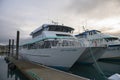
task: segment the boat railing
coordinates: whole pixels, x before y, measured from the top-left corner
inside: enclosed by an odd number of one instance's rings
[[[26,49],[24,48],[29,49],[39,49],[52,48],[64,48],[77,47],[81,47],[81,46],[78,40],[71,40],[67,39],[69,40],[65,40],[59,39],[61,40],[51,40],[41,41],[36,43],[24,45],[25,46],[20,47],[20,49]]]
[[[79,41],[73,40],[61,40],[57,41],[53,41],[51,44],[51,48],[55,48],[62,47],[60,48],[64,47],[62,48],[75,47],[80,47],[80,45]]]
[[[90,43],[88,45],[91,47],[107,47],[107,44],[103,41],[97,41],[93,40],[91,41],[87,41]]]

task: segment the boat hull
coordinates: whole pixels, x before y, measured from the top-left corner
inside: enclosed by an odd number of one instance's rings
[[[77,61],[78,63],[87,64],[92,64],[96,61],[93,60],[96,59],[94,60],[98,60],[104,53],[106,48],[104,47],[87,47],[85,51],[83,53],[79,58]],[[94,59],[93,59],[93,58],[94,58]]]
[[[49,48],[47,49],[30,49],[32,50],[24,49],[20,50],[20,54],[23,58],[28,60],[34,62],[49,66],[56,67],[60,67],[68,69],[76,62],[79,57],[84,52],[85,48]]]
[[[111,60],[109,59],[114,60],[112,59],[116,60],[120,60],[120,45],[118,46],[111,46],[107,48],[104,54],[105,55],[102,55],[100,59],[108,59]]]

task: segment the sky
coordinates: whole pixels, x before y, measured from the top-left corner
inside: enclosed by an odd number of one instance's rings
[[[19,30],[20,32],[20,41],[26,41],[30,38],[31,38],[29,34],[34,30],[39,27],[43,24],[51,23],[53,21],[60,23],[58,24],[63,24],[67,26],[69,26],[75,28],[74,35],[83,31],[83,27],[81,26],[85,26],[85,29],[90,29],[88,30],[94,29],[102,31],[104,33],[120,36],[120,0],[0,0],[0,44],[8,44],[8,39],[16,39],[16,31]]]

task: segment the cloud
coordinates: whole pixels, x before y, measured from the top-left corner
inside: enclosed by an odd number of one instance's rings
[[[103,32],[102,33],[108,34],[116,36],[120,36],[120,29],[117,30],[113,28],[103,28],[99,30]]]
[[[76,28],[80,25],[82,25],[80,22],[83,20],[88,19],[91,21],[93,20],[94,25],[98,20],[95,19],[100,19],[117,16],[117,17],[120,16],[120,5],[120,0],[51,0],[53,1],[49,0],[0,0],[0,39],[0,43],[7,43],[9,38],[16,38],[16,32],[18,29],[21,33],[21,38],[22,42],[25,38],[26,41],[28,37],[30,32],[37,28],[38,27],[42,24],[53,20],[63,23],[72,27]],[[104,20],[103,20],[100,24],[104,23]],[[112,21],[108,21],[108,23],[111,22],[114,22]],[[116,19],[119,21],[120,19]],[[106,23],[105,27],[107,25]],[[67,11],[66,9],[67,6]],[[113,24],[115,23],[111,23]],[[90,25],[89,23],[88,25]]]
[[[10,15],[5,15],[7,14],[2,15],[1,13],[0,18],[0,43],[8,44],[8,40],[11,39],[16,39],[16,31],[19,30],[20,32],[20,36],[21,40],[24,40],[24,38],[28,38],[29,34],[29,31],[28,31],[31,26],[27,27],[29,29],[23,30],[23,27],[27,28],[26,27],[26,22],[24,17],[18,16],[14,15],[16,16]]]
[[[119,12],[120,14],[120,0],[73,0],[73,1],[69,7],[68,10],[82,16],[82,17],[86,17],[90,19],[90,18],[95,19],[102,19],[110,17],[119,16],[120,16]]]
[[[0,43],[4,43],[8,42],[8,39],[14,39],[16,35],[16,32],[14,32],[20,29],[17,27],[18,25],[13,23],[1,20],[0,21],[0,29],[1,27],[0,32]]]
[[[33,30],[38,27],[42,24],[48,20],[46,19],[56,18],[54,17],[58,16],[57,11],[59,11],[59,8],[64,4],[63,1],[59,0],[51,0],[53,1],[47,0],[0,0],[0,29],[1,27],[0,32],[0,43],[7,43],[8,41],[8,39],[16,38],[16,32],[18,29],[21,33],[21,40],[25,40],[24,39],[29,37],[29,33]]]
[[[0,0],[0,29],[1,27],[0,32],[0,43],[8,44],[6,43],[8,43],[8,39],[16,39],[16,31],[18,30],[22,33],[20,34],[21,40],[25,40],[23,39],[28,38],[29,34],[29,30],[31,26],[31,24],[33,24],[34,23],[36,19],[34,18],[36,18],[38,13],[35,13],[36,10],[37,12],[39,8],[36,8],[38,7],[33,5],[39,5],[43,3],[38,3],[34,1],[31,0],[31,1],[26,0],[28,1],[23,0],[19,1],[14,0],[8,1],[10,0],[5,1],[7,0]],[[29,28],[25,30],[23,28]],[[35,14],[36,16],[34,16]]]

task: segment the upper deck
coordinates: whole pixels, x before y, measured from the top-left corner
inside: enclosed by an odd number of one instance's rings
[[[40,34],[44,31],[49,31],[62,32],[69,33],[73,33],[74,29],[70,27],[62,25],[58,25],[50,24],[43,24],[42,26],[36,29],[32,32],[31,33],[30,35],[34,38],[40,35],[42,35]]]
[[[97,39],[103,39],[104,37],[104,39],[117,40],[119,38],[117,36],[109,35],[110,34],[101,33],[101,31],[95,30],[90,30],[86,31],[77,35],[74,35],[79,38],[84,38]]]
[[[101,34],[101,32],[97,30],[90,30],[86,31],[77,35],[74,36],[82,38],[88,37],[86,36],[89,35]]]

